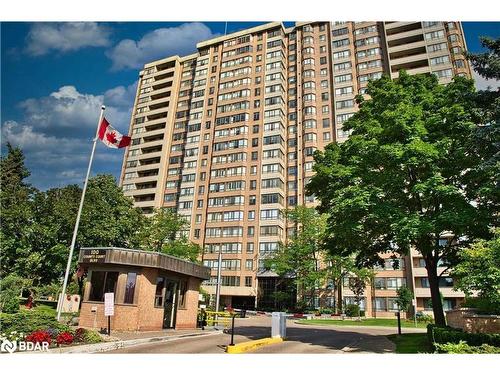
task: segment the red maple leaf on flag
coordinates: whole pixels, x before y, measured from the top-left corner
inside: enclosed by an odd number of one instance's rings
[[[115,144],[117,143],[116,134],[115,132],[111,132],[106,134],[106,138],[110,143]]]

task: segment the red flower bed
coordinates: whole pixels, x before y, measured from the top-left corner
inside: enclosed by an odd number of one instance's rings
[[[58,345],[69,345],[73,343],[74,337],[70,332],[63,332],[59,334],[56,339]]]
[[[26,337],[26,341],[32,342],[35,343],[41,343],[46,342],[50,344],[51,342],[51,337],[49,333],[47,331],[39,330],[40,331],[35,331]]]

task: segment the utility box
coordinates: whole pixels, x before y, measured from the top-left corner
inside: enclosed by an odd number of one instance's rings
[[[286,336],[286,316],[284,312],[273,312],[272,315],[272,330],[271,335],[273,338],[278,337],[285,338]]]

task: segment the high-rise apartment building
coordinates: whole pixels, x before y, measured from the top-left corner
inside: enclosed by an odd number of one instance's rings
[[[401,68],[412,74],[428,72],[434,73],[444,85],[455,75],[470,75],[470,69],[463,55],[465,44],[460,22],[307,22],[286,29],[281,23],[275,22],[197,43],[198,53],[183,57],[173,56],[146,64],[141,72],[130,127],[132,142],[126,151],[120,183],[125,193],[147,214],[160,207],[172,207],[189,221],[189,239],[203,247],[203,264],[213,267],[212,280],[203,287],[214,294],[218,254],[222,253],[222,303],[234,306],[265,306],[273,303],[273,295],[287,286],[276,282],[276,275],[264,270],[263,262],[293,230],[281,213],[283,209],[299,205],[315,205],[314,196],[306,196],[304,187],[312,176],[313,152],[331,142],[345,140],[348,135],[341,126],[356,110],[355,95],[363,93],[369,80],[379,78],[383,72],[395,78]],[[379,271],[390,280],[376,281],[390,291],[393,285],[414,284],[409,266],[416,259],[411,258],[404,269]],[[395,292],[379,292],[380,297],[367,294],[367,303],[386,308]],[[334,293],[327,290],[317,297],[334,304]]]

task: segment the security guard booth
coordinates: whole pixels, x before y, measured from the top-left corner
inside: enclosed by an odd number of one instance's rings
[[[81,248],[79,255],[79,265],[81,272],[87,274],[79,321],[79,326],[94,329],[107,328],[108,320],[104,313],[104,293],[114,293],[114,314],[111,318],[111,331],[148,331],[172,328],[179,329],[194,329],[197,325],[198,297],[201,282],[210,278],[210,268],[171,256],[154,252],[111,247],[107,248],[99,247],[95,248]]]

